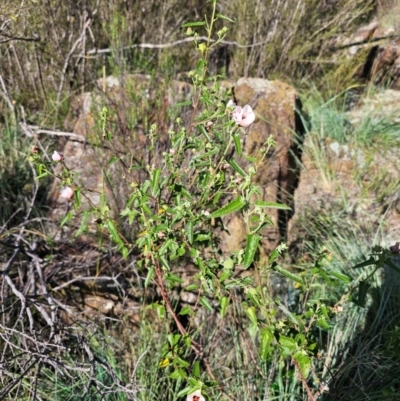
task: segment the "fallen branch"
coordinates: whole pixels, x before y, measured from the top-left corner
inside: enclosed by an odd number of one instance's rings
[[[135,44],[123,47],[119,50],[129,50],[135,48],[140,48],[159,49],[168,48],[180,45],[184,43],[191,42],[195,41],[193,37],[190,37],[183,39],[172,42],[160,44],[153,44],[147,43]],[[220,43],[241,48],[251,48],[263,45],[269,42],[269,38],[267,40],[249,45],[244,45],[234,41],[221,40]],[[100,49],[95,48],[90,50],[84,55],[73,56],[83,58],[94,55],[108,54],[115,50],[110,48]],[[209,39],[204,36],[196,37],[196,41],[208,41]],[[215,40],[211,39],[210,42],[215,42]]]

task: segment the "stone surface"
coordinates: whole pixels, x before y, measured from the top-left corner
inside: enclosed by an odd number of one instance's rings
[[[248,129],[242,144],[244,156],[260,157],[259,150],[264,147],[268,138],[272,136],[276,142],[276,147],[272,148],[260,165],[254,180],[262,189],[261,199],[265,201],[283,203],[293,207],[292,196],[297,183],[298,169],[296,165],[296,159],[299,155],[300,151],[299,145],[302,140],[303,130],[295,110],[301,106],[297,97],[295,89],[284,82],[253,78],[241,78],[237,83],[234,89],[236,104],[243,106],[248,103],[254,110],[257,117],[255,122]],[[277,246],[281,241],[285,241],[288,223],[292,212],[269,209],[268,211],[274,224],[263,231],[262,250],[266,253]],[[238,215],[225,222],[227,228],[230,234],[223,234],[223,247],[225,251],[230,252],[238,251],[246,241],[246,228],[242,220]],[[242,166],[246,168],[246,163],[242,161]]]

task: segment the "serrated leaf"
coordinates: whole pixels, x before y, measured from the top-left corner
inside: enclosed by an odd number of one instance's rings
[[[230,202],[226,205],[210,214],[212,218],[214,218],[221,217],[230,213],[238,211],[242,209],[246,204],[245,200],[241,195],[234,200]]]
[[[274,270],[288,278],[301,284],[304,284],[304,282],[301,278],[294,274],[286,270],[279,266],[274,266],[273,269]]]
[[[247,239],[245,251],[243,262],[244,268],[247,269],[252,263],[254,259],[256,251],[257,251],[258,247],[258,245],[262,237],[258,235],[251,234],[247,236]]]
[[[288,206],[287,205],[273,202],[259,201],[255,201],[254,204],[256,206],[266,208],[272,208],[282,210],[290,210],[292,209]]]
[[[235,171],[244,177],[246,177],[246,173],[235,160],[236,159],[231,159],[227,161]]]
[[[296,360],[299,366],[302,376],[306,379],[308,378],[311,368],[311,360],[307,354],[303,351],[298,351],[293,355],[293,359]]]
[[[260,334],[260,356],[262,361],[266,360],[268,356],[270,348],[270,345],[274,337],[273,334],[270,329],[264,328],[262,328]]]

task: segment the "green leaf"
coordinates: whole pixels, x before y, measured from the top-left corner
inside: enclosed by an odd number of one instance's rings
[[[393,263],[392,260],[388,259],[386,261],[385,259],[385,264],[392,269],[398,273],[400,273],[400,268]]]
[[[60,222],[61,227],[65,225],[68,221],[72,219],[72,212],[68,212],[64,218],[61,222],[61,224]]]
[[[145,288],[147,288],[152,279],[154,275],[154,266],[151,266],[148,271],[148,273],[145,280]]]
[[[249,331],[250,337],[253,338],[255,337],[258,331],[258,324],[251,323],[248,329]]]
[[[296,341],[293,339],[292,338],[281,335],[280,334],[279,340],[279,344],[280,344],[284,355],[287,356],[291,354],[296,350],[297,346]]]
[[[290,210],[292,209],[288,206],[287,205],[273,202],[259,201],[255,201],[254,204],[255,206],[267,208],[271,208],[283,210]]]
[[[192,101],[186,101],[182,102],[179,102],[175,104],[174,103],[174,107],[183,107],[192,105]]]
[[[195,22],[188,22],[182,25],[183,28],[190,27],[202,26],[206,25],[206,22],[204,21],[197,21]]]
[[[374,265],[376,264],[376,260],[372,257],[371,257],[366,261],[362,262],[352,267],[354,268],[358,268],[365,267],[369,266]]]
[[[176,369],[170,374],[170,378],[175,379],[175,380],[178,379],[186,378],[186,374],[184,370],[179,368],[180,369]]]
[[[79,208],[81,205],[81,190],[79,189],[75,190],[74,193],[75,207],[76,209]]]
[[[273,334],[270,329],[264,328],[262,328],[260,334],[260,356],[262,361],[264,361],[267,359],[269,352],[271,343],[274,337]]]
[[[183,367],[185,368],[190,366],[190,364],[189,363],[178,356],[178,357],[175,358],[176,363],[177,361],[178,366]]]
[[[200,360],[199,362],[198,360],[193,363],[192,371],[192,375],[197,378],[199,378],[201,374],[200,369]]]
[[[227,297],[222,297],[219,299],[220,309],[220,313],[222,318],[224,318],[226,314],[227,309],[229,302],[229,298]]]
[[[193,222],[189,220],[186,226],[186,231],[189,244],[193,244],[194,235],[193,230]]]
[[[271,263],[272,264],[279,255],[280,257],[280,252],[276,249],[274,249],[271,253],[270,257],[269,258],[269,263]]]
[[[330,274],[331,275],[335,277],[341,281],[345,283],[349,283],[353,280],[346,275],[333,271],[331,271]]]
[[[188,305],[184,307],[183,307],[179,313],[179,315],[187,315],[191,313],[191,309],[189,305]]]
[[[160,168],[157,168],[153,170],[152,175],[151,187],[152,193],[153,196],[157,196],[157,195],[159,191],[158,183],[159,181],[161,170]]]
[[[112,156],[108,162],[108,165],[111,165],[118,161],[120,159],[117,157],[113,156],[113,158]]]
[[[356,302],[360,307],[364,307],[365,306],[367,293],[370,287],[370,284],[366,281],[360,281],[359,285],[357,302]]]
[[[39,180],[42,178],[43,178],[49,175],[49,174],[47,171],[37,176],[36,179]]]
[[[256,315],[255,308],[251,306],[245,309],[246,314],[252,323],[256,325],[258,324],[258,320]]]
[[[300,317],[297,316],[291,312],[289,310],[286,306],[280,303],[279,302],[278,306],[285,314],[294,324],[298,325],[301,331],[304,330],[304,324]]]
[[[241,196],[237,197],[237,198],[221,208],[213,212],[210,216],[214,218],[221,217],[230,213],[235,212],[243,208],[246,204],[246,203],[245,199]]]
[[[165,278],[167,282],[176,283],[183,283],[183,279],[180,277],[172,273],[167,273],[165,276]]]
[[[105,225],[108,230],[113,241],[119,244],[123,244],[123,243],[119,235],[115,225],[113,221],[112,220],[108,220],[105,224]]]
[[[217,15],[218,18],[229,21],[230,22],[234,23],[235,21],[231,19],[230,18],[223,15],[219,13]]]
[[[235,144],[235,148],[238,155],[239,156],[243,155],[242,154],[242,150],[240,134],[236,132],[232,136]]]
[[[212,311],[213,311],[213,309],[210,303],[209,304],[209,300],[205,297],[202,297],[200,300],[200,304],[204,306],[207,310]]]
[[[305,351],[298,351],[293,355],[293,359],[296,360],[300,368],[301,373],[305,380],[306,379],[307,379],[309,375],[311,367],[311,360]]]
[[[286,270],[279,266],[274,266],[273,269],[274,270],[288,278],[301,284],[304,284],[304,282],[301,278],[294,274]]]
[[[244,177],[246,177],[246,173],[238,164],[235,160],[235,159],[231,158],[233,159],[228,160],[228,162],[235,171]]]
[[[244,264],[244,268],[247,269],[252,263],[254,259],[256,251],[257,251],[258,247],[258,245],[262,237],[258,235],[251,234],[247,236],[247,239],[245,251],[243,263]]]

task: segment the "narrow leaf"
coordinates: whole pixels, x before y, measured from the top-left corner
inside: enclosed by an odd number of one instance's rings
[[[245,206],[246,202],[244,198],[240,195],[239,197],[229,203],[221,208],[215,211],[211,214],[211,217],[215,218],[223,216],[233,212],[235,212],[241,209]]]
[[[264,328],[262,328],[260,334],[260,356],[262,361],[266,360],[268,356],[270,348],[270,345],[274,337],[273,334],[270,329]]]
[[[236,152],[237,152],[238,156],[241,156],[242,154],[242,150],[240,134],[236,132],[232,135],[234,140]]]
[[[349,283],[353,280],[346,275],[333,271],[331,271],[330,274],[335,277],[341,281],[345,283]]]
[[[186,228],[187,236],[189,244],[193,244],[194,235],[193,228],[193,223],[192,221],[188,221]]]
[[[161,169],[159,168],[153,170],[151,186],[152,191],[152,195],[155,196],[158,194],[159,190],[158,184],[161,171]]]
[[[205,297],[202,297],[200,300],[200,304],[202,304],[207,310],[212,311],[213,311],[213,309],[210,303],[209,304],[209,300]]]
[[[229,298],[227,297],[222,297],[219,299],[220,307],[220,313],[222,318],[224,318],[226,314],[227,309],[229,302]]]
[[[228,162],[235,171],[244,177],[246,177],[246,173],[239,165],[235,160],[235,159],[231,158],[233,159],[228,160]]]
[[[369,257],[371,258],[366,261],[362,262],[352,267],[355,268],[359,268],[369,266],[377,264],[376,263],[375,259],[373,257]]]
[[[274,270],[288,278],[301,284],[304,284],[303,280],[301,278],[294,274],[284,269],[279,266],[274,266],[273,268]]]
[[[288,206],[287,205],[273,202],[260,201],[256,201],[254,204],[255,206],[267,208],[271,208],[283,210],[290,210],[292,209]]]
[[[204,21],[197,21],[195,22],[188,22],[182,25],[183,28],[190,27],[202,26],[206,25],[206,22]]]
[[[366,298],[369,287],[370,289],[370,285],[368,282],[364,281],[360,281],[358,295],[357,303],[360,307],[364,307],[366,302]]]
[[[226,16],[223,15],[219,13],[218,12],[217,17],[218,17],[220,18],[228,21],[234,23],[235,21]]]
[[[252,234],[247,236],[247,239],[245,251],[243,263],[244,264],[244,268],[247,269],[252,263],[254,259],[256,251],[257,251],[258,247],[258,245],[262,237],[258,235],[257,235]]]
[[[255,309],[254,307],[247,307],[245,311],[247,316],[248,316],[251,322],[255,325],[257,325],[258,321],[256,314]]]

